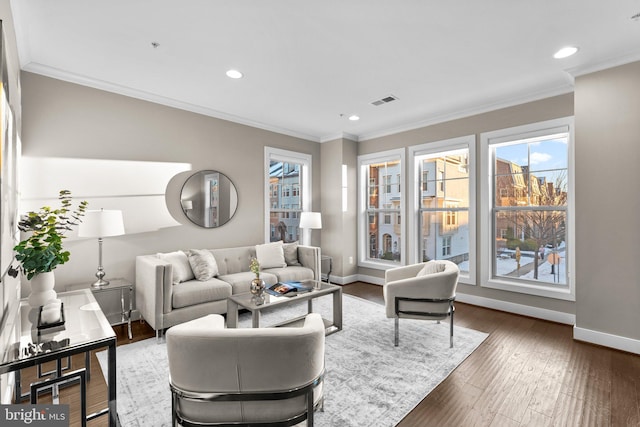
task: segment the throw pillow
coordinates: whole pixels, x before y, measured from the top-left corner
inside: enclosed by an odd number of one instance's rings
[[[424,266],[418,273],[417,276],[423,276],[436,273],[443,272],[445,269],[445,264],[434,261],[428,261]]]
[[[284,243],[283,248],[284,253],[285,261],[288,266],[299,266],[301,265],[298,259],[297,251],[298,247],[298,242]]]
[[[287,267],[284,255],[283,242],[279,241],[277,242],[269,243],[260,245],[256,245],[256,257],[260,265],[260,269],[277,268]]]
[[[217,263],[212,253],[208,250],[200,250],[192,249],[187,252],[188,258],[190,264],[196,279],[200,281],[206,281],[218,275],[218,268]]]
[[[186,254],[182,251],[175,251],[177,252],[165,253],[158,253],[157,257],[172,264],[172,282],[175,284],[194,279],[194,275]]]

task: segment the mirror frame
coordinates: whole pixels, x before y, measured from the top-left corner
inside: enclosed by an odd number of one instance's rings
[[[181,210],[190,222],[200,227],[209,229],[220,227],[229,222],[237,211],[238,203],[238,194],[235,185],[231,179],[223,173],[212,169],[198,170],[189,176],[182,185],[179,199]]]

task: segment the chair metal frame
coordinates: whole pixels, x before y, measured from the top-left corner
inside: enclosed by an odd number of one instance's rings
[[[287,390],[256,392],[197,392],[182,389],[174,385],[170,379],[170,387],[172,394],[172,426],[194,427],[209,426],[249,426],[272,427],[286,427],[295,425],[306,419],[308,427],[312,427],[314,423],[314,410],[318,407],[323,407],[324,396],[317,404],[314,404],[314,391],[316,387],[323,383],[325,371],[323,370],[319,376],[302,386]],[[180,400],[187,400],[201,402],[241,402],[290,399],[305,394],[307,402],[305,411],[300,414],[290,418],[278,421],[260,422],[248,422],[238,421],[206,423],[185,418],[180,412]]]
[[[395,315],[394,322],[394,346],[399,346],[399,320],[401,314],[413,316],[421,316],[427,318],[450,316],[450,348],[453,348],[453,338],[454,316],[455,309],[454,302],[457,295],[454,295],[449,298],[421,298],[395,297],[394,302]],[[449,302],[449,308],[447,312],[427,312],[408,310],[400,310],[399,305],[401,301],[416,302],[439,303]]]

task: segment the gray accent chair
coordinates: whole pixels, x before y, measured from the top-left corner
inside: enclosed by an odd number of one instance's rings
[[[179,422],[182,426],[227,425],[292,426],[306,419],[308,427],[313,425],[314,409],[322,404],[325,349],[325,326],[319,313],[312,313],[306,316],[303,327],[257,328],[224,328],[224,319],[221,315],[213,314],[168,328],[166,335],[172,397],[172,426]]]
[[[394,319],[394,345],[399,346],[399,318],[434,320],[439,321],[450,317],[450,347],[453,347],[454,304],[459,273],[459,268],[455,263],[445,260],[433,260],[428,262],[388,269],[385,273],[385,283],[383,289],[385,304],[386,316]]]

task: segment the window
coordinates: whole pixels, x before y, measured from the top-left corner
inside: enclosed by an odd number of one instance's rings
[[[410,147],[410,153],[412,157],[412,168],[411,175],[415,177],[414,192],[410,207],[412,214],[411,221],[406,221],[411,239],[410,245],[412,256],[411,262],[420,262],[437,259],[450,260],[458,265],[461,273],[460,278],[464,283],[475,284],[475,214],[474,210],[475,192],[474,175],[475,136],[467,136]]]
[[[451,254],[451,236],[447,236],[442,238],[442,255],[443,257],[450,256]]]
[[[300,236],[299,221],[299,212],[310,210],[311,190],[311,155],[265,147],[265,193],[269,199],[264,204],[270,208],[266,214],[267,221],[265,229],[270,231],[266,237],[266,241],[277,241],[282,240],[286,242],[301,240],[308,241]],[[278,193],[277,188],[282,189],[282,194]]]
[[[403,173],[403,159],[404,149],[360,156],[358,160],[361,186],[359,190],[359,219],[358,223],[360,239],[359,265],[374,268],[385,268],[391,265],[397,265],[402,263],[402,244],[403,228],[393,224],[392,218],[399,216],[403,208],[404,204],[403,194],[400,190]]]
[[[575,294],[571,281],[573,241],[573,204],[572,135],[573,121],[570,117],[488,133],[482,135],[483,164],[490,178],[483,189],[487,205],[483,211],[486,230],[483,245],[486,249],[482,264],[490,266],[486,276],[487,286],[544,296],[573,300]],[[515,259],[516,250],[520,255],[518,263]]]

